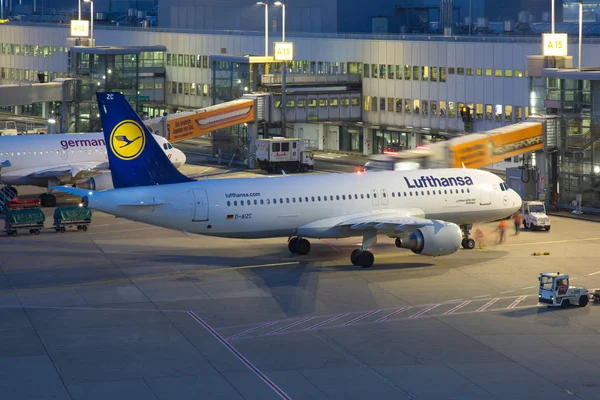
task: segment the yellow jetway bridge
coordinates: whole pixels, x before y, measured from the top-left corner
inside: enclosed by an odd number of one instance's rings
[[[521,154],[542,150],[545,144],[544,139],[547,122],[544,118],[540,118],[481,132],[466,135],[441,142],[434,143],[425,147],[400,152],[397,157],[409,161],[418,161],[423,168],[465,167],[470,168],[483,168]]]

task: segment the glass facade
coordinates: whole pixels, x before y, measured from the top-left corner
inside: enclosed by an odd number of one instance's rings
[[[546,114],[559,116],[559,122],[555,148],[548,151],[556,150],[556,156],[550,156],[550,168],[556,170],[557,194],[552,193],[559,208],[573,209],[573,203],[580,195],[582,208],[600,208],[600,81],[573,79],[562,79],[558,77],[545,77],[546,96],[541,104],[532,96],[531,110],[538,110],[543,106]]]
[[[363,153],[363,128],[354,126],[340,126],[340,141],[339,145],[341,151],[349,151]]]
[[[212,78],[212,100],[213,104],[218,104],[237,99],[241,97],[245,93],[251,92],[252,86],[250,82],[250,62],[243,58],[240,60],[231,59],[229,60],[211,56]]]
[[[79,79],[80,83],[77,89],[76,101],[68,122],[68,132],[96,132],[101,130],[99,115],[95,95],[97,91],[117,91],[123,93],[135,109],[141,112],[143,102],[154,103],[163,103],[165,96],[165,64],[164,60],[165,48],[154,47],[110,48],[100,48],[78,47],[71,48],[69,52],[69,74],[73,77]]]

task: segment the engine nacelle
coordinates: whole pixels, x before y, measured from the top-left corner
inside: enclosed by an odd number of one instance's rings
[[[114,188],[114,186],[111,174],[99,174],[91,177],[87,180],[81,183],[76,184],[76,187],[86,189],[97,191],[105,190]]]
[[[432,226],[425,226],[410,234],[409,238],[401,238],[401,247],[409,249],[415,253],[428,256],[439,256],[452,254],[459,250],[463,237],[460,229],[456,224],[439,221],[433,221],[436,223]]]

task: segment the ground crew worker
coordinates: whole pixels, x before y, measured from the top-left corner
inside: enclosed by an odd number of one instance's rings
[[[496,230],[498,231],[499,235],[498,243],[503,243],[505,240],[505,234],[507,226],[507,223],[505,219],[501,220]]]
[[[485,245],[484,242],[484,235],[480,228],[475,231],[475,238],[478,248],[483,248],[481,247]]]
[[[520,232],[521,227],[522,219],[520,212],[516,212],[513,217],[515,230],[515,235],[518,235]]]

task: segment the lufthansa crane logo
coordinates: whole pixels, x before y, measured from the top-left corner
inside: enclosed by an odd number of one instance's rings
[[[128,161],[137,158],[142,152],[145,146],[145,140],[146,142],[144,131],[140,125],[136,122],[131,120],[127,120],[119,123],[113,129],[110,136],[110,146],[114,155],[120,159]]]

